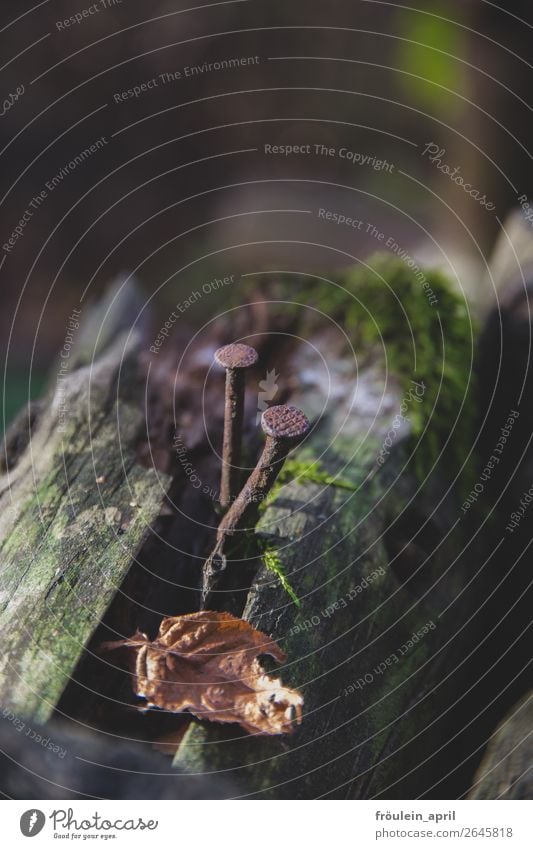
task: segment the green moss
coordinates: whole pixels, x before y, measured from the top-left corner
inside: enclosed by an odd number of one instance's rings
[[[337,274],[329,281],[312,277],[286,277],[278,282],[278,292],[288,298],[296,321],[305,322],[307,332],[316,321],[316,314],[304,307],[311,306],[338,322],[352,341],[361,367],[365,361],[385,356],[388,372],[396,374],[407,394],[413,380],[423,382],[426,388],[420,403],[408,405],[413,438],[419,441],[415,455],[415,470],[419,477],[426,477],[446,441],[451,442],[445,458],[447,471],[455,475],[470,449],[474,417],[473,391],[471,371],[475,332],[467,303],[441,271],[428,269],[417,277],[406,262],[383,254],[375,254],[366,264]]]
[[[275,547],[268,543],[262,542],[261,544],[261,555],[266,568],[271,572],[276,575],[281,585],[296,605],[297,607],[301,607],[301,602],[296,594],[285,573],[278,551]]]
[[[310,482],[321,485],[330,486],[354,492],[358,491],[359,487],[350,481],[327,472],[318,460],[302,460],[298,458],[289,458],[285,462],[272,489],[265,500],[261,504],[259,508],[260,514],[264,513],[268,506],[275,501],[284,485],[295,479],[300,483]]]
[[[352,491],[356,491],[359,488],[347,480],[330,474],[324,469],[318,461],[308,462],[300,460],[296,458],[289,458],[285,463],[277,480],[281,484],[285,483],[295,478],[305,481],[332,486]]]

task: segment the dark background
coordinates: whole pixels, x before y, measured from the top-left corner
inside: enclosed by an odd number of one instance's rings
[[[363,258],[380,246],[369,234],[318,220],[317,208],[324,207],[371,222],[419,259],[446,267],[479,310],[492,298],[484,267],[505,214],[531,186],[531,42],[533,17],[528,2],[507,2],[504,9],[482,0],[421,4],[418,11],[391,2],[246,0],[191,7],[192,3],[122,0],[61,31],[56,24],[92,4],[54,0],[37,4],[10,1],[1,9],[2,99],[23,85],[24,93],[0,119],[3,245],[35,194],[79,153],[103,135],[107,144],[70,173],[45,199],[10,253],[1,252],[1,341],[6,365],[5,414],[8,420],[27,396],[41,392],[48,369],[64,340],[68,315],[99,295],[118,272],[135,271],[152,300],[154,325],[204,280],[266,269],[331,270]],[[394,163],[393,174],[355,165],[337,157],[264,155],[264,143],[341,146]],[[117,104],[113,95],[183,67],[241,56],[259,56],[258,64],[209,72],[154,87],[137,97]],[[421,152],[430,141],[446,149],[445,160],[496,204],[489,213],[435,168]],[[188,312],[188,321],[198,325],[214,316],[224,303],[224,294],[203,299]]]

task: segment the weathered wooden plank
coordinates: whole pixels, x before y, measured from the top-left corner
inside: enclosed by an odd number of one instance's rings
[[[533,732],[533,692],[530,691],[509,713],[503,720],[493,734],[482,762],[475,777],[469,799],[531,799],[533,795],[533,764],[531,758],[531,739]]]
[[[420,456],[430,473],[436,446],[461,408],[465,383],[454,369],[465,368],[465,320],[456,321],[457,305],[444,288],[442,314],[434,312],[400,265],[382,288],[377,281],[356,293],[366,301],[361,309],[352,293],[331,304],[320,290],[314,296],[324,315],[342,314],[359,340],[357,354],[350,352],[350,337],[323,324],[307,326],[297,304],[292,329],[299,340],[284,347],[283,364],[271,361],[276,336],[265,345],[265,368],[283,365],[282,395],[304,409],[315,428],[266,507],[251,541],[267,551],[265,561],[246,553],[247,563],[231,563],[217,590],[216,606],[243,615],[283,644],[289,659],[280,673],[287,684],[301,688],[307,701],[304,723],[292,739],[243,737],[233,728],[195,724],[180,748],[177,763],[202,772],[229,771],[241,793],[279,797],[420,795],[441,772],[433,767],[451,727],[446,708],[464,684],[465,671],[454,674],[468,594],[462,594],[464,568],[453,559],[463,537],[450,532],[457,518],[457,506],[445,494],[440,473],[421,486]],[[128,636],[123,619],[151,630],[161,612],[190,612],[201,583],[202,554],[215,520],[212,497],[191,492],[163,420],[160,447],[174,471],[173,491],[179,496],[162,541],[139,557],[164,563],[162,569],[138,568],[130,570],[126,616],[120,609],[120,585],[160,503],[168,479],[136,467],[133,450],[143,417],[135,349],[128,350],[118,374],[121,341],[92,368],[79,369],[67,382],[68,412],[65,432],[60,435],[58,403],[45,405],[34,418],[31,443],[9,470],[16,508],[0,532],[4,545],[5,654],[0,673],[17,711],[47,719],[71,675],[80,685],[70,689],[69,714],[79,718],[87,681],[98,692],[106,660],[95,656],[106,628],[117,637]],[[163,373],[154,406],[178,406],[195,467],[213,492],[216,460],[211,442],[203,432],[204,414],[186,379],[178,400]],[[282,567],[302,604],[298,608],[265,563]],[[116,699],[125,678],[110,667],[104,694]],[[254,408],[249,410],[247,453],[252,457],[258,447]],[[446,334],[446,374],[438,373],[441,330]],[[422,453],[413,442],[427,428]],[[413,355],[412,327],[416,327],[416,359]],[[106,611],[105,628],[95,629]],[[381,316],[376,336],[374,314]],[[83,653],[85,663],[73,670]],[[178,514],[186,500],[185,518]]]
[[[1,597],[0,622],[3,638],[0,672],[3,705],[22,715],[45,721],[51,714],[90,637],[116,593],[154,517],[158,514],[168,478],[136,464],[134,449],[143,422],[142,391],[137,374],[138,340],[121,336],[96,362],[72,372],[49,394],[32,429],[31,441],[0,481],[0,575]]]
[[[302,689],[306,703],[303,725],[291,738],[253,738],[215,725],[194,723],[181,744],[175,763],[194,772],[228,772],[243,794],[262,798],[367,797],[382,794],[406,799],[427,789],[439,774],[433,759],[450,730],[443,712],[459,682],[450,680],[458,642],[443,650],[462,618],[456,609],[451,629],[443,612],[460,593],[464,583],[463,569],[452,564],[460,537],[445,538],[456,517],[446,500],[433,512],[440,496],[435,482],[421,489],[408,457],[411,450],[409,416],[402,404],[413,407],[424,387],[413,382],[411,398],[378,358],[360,369],[354,381],[351,363],[342,359],[328,362],[331,381],[313,380],[309,351],[329,349],[325,339],[311,338],[296,356],[300,390],[291,399],[317,423],[305,445],[298,451],[287,482],[277,490],[259,522],[255,536],[277,550],[276,556],[302,605],[298,609],[266,566],[260,566],[245,603],[244,618],[279,641],[289,657],[279,672],[286,684]],[[405,415],[398,430],[392,426],[401,409]],[[228,607],[222,591],[220,607]],[[305,468],[317,462],[311,474]]]

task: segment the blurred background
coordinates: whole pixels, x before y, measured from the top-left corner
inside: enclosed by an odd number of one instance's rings
[[[135,273],[144,287],[154,333],[172,310],[205,284],[233,275],[231,298],[243,297],[261,270],[287,270],[333,274],[335,269],[362,261],[377,248],[446,269],[480,315],[495,296],[486,264],[508,211],[526,202],[532,183],[530,79],[533,14],[526,0],[508,0],[504,8],[484,0],[427,1],[417,8],[380,0],[290,0],[236,0],[203,4],[134,0],[47,0],[37,2],[2,3],[0,34],[3,44],[1,138],[1,345],[5,365],[3,421],[9,421],[28,396],[38,395],[69,331],[69,317],[99,295],[120,272]],[[187,323],[200,327],[224,308],[229,291],[215,287],[187,308]],[[337,224],[339,214],[351,222]]]

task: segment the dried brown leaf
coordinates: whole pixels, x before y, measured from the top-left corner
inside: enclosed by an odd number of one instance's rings
[[[281,681],[267,675],[257,659],[261,655],[269,655],[279,662],[285,661],[285,655],[275,641],[255,629],[248,623],[224,612],[202,612],[163,619],[157,639],[151,642],[145,634],[138,632],[129,640],[106,644],[106,648],[130,647],[136,651],[135,689],[138,696],[146,699],[148,707],[156,707],[173,712],[189,711],[198,718],[225,723],[238,723],[250,733],[269,735],[289,733],[301,722],[303,700],[298,691],[283,686]]]

